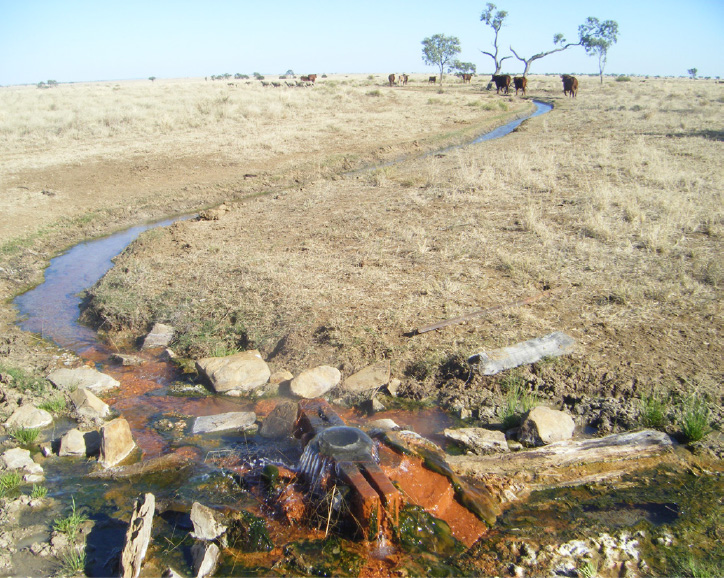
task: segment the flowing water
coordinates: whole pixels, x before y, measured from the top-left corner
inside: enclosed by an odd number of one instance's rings
[[[177,369],[153,352],[140,352],[146,363],[126,368],[109,362],[111,351],[97,340],[95,332],[77,322],[83,291],[92,286],[112,267],[112,259],[143,231],[173,223],[173,219],[136,227],[107,237],[83,243],[52,260],[46,271],[44,283],[14,300],[20,315],[20,326],[73,351],[122,383],[120,388],[104,397],[111,407],[129,421],[144,459],[175,453],[188,459],[191,465],[163,469],[137,479],[89,481],[86,475],[96,468],[91,461],[62,458],[45,464],[47,484],[53,496],[67,500],[72,496],[91,513],[97,524],[86,543],[98,553],[90,557],[85,571],[92,575],[108,574],[110,561],[105,554],[122,541],[124,524],[117,516],[127,516],[130,501],[142,491],[153,491],[165,506],[159,522],[166,546],[154,548],[154,556],[182,568],[190,546],[188,515],[175,511],[173,503],[190,504],[192,500],[254,511],[266,516],[268,531],[278,543],[295,544],[284,549],[288,564],[282,572],[326,572],[338,575],[353,575],[362,569],[375,575],[395,564],[413,573],[457,574],[463,571],[443,561],[460,553],[461,542],[469,546],[485,528],[464,509],[449,514],[457,540],[424,513],[407,510],[400,527],[429,527],[430,539],[418,545],[418,536],[407,540],[402,532],[399,548],[383,537],[371,546],[327,537],[318,529],[296,526],[271,515],[260,479],[243,477],[269,463],[294,468],[301,458],[303,466],[317,476],[324,466],[323,457],[303,455],[296,444],[273,442],[237,433],[188,435],[191,417],[235,411],[255,411],[262,419],[274,405],[268,400],[247,400],[208,395],[181,397],[171,394],[172,384],[182,378]],[[593,503],[579,511],[582,518],[595,521],[610,515],[614,521],[627,517],[628,523],[674,521],[679,515],[671,499],[655,501],[637,498],[598,509]],[[408,476],[409,492],[419,492],[420,501],[429,490],[438,498],[450,492],[448,481],[382,446],[379,457],[383,469],[402,478]],[[453,421],[439,409],[426,409],[413,412],[398,410],[375,415],[375,419],[388,417],[435,441],[441,441],[440,432]],[[258,546],[253,554],[236,552],[221,570],[222,574],[267,575],[280,554]],[[500,523],[512,535],[531,523],[526,516],[540,516],[540,510],[529,515],[523,505],[505,514]],[[516,129],[525,119],[519,119],[473,140],[480,142],[503,136]],[[339,407],[340,415],[349,426],[363,426],[366,417]],[[553,109],[549,104],[536,102],[535,117]],[[51,434],[56,438],[73,424],[60,423]],[[547,495],[541,510],[548,511],[550,499]],[[437,555],[428,554],[429,548],[440,548]]]

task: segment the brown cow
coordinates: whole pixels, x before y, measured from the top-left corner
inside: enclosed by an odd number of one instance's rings
[[[569,75],[565,74],[561,76],[563,83],[564,95],[567,96],[570,94],[571,98],[575,98],[577,93],[578,87],[578,81],[576,77]]]
[[[472,74],[463,73],[462,76],[463,83],[470,83],[472,78]]]
[[[410,77],[406,74],[402,74],[401,76],[400,74],[400,80],[403,85],[407,85],[409,78]]]
[[[516,93],[516,97],[519,89],[522,90],[523,96],[525,96],[527,84],[527,77],[514,77],[513,81]]]
[[[430,76],[428,82],[430,84],[435,84],[436,82],[436,76]]]
[[[389,86],[393,86],[395,83],[395,74],[391,74],[388,76]]]
[[[317,74],[309,74],[308,77],[309,81],[313,83],[314,84],[317,77]]]
[[[509,87],[511,83],[511,75],[493,75],[491,79],[496,85],[496,93],[497,95],[502,88],[505,92],[507,95],[509,91]]]

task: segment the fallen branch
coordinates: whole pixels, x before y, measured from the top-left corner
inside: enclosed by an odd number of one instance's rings
[[[491,307],[475,311],[466,315],[450,319],[431,325],[415,329],[404,334],[405,336],[410,337],[431,331],[437,330],[448,326],[465,322],[478,317],[506,309],[516,307],[527,305],[543,298],[562,289],[560,286],[559,288],[545,291],[527,298],[511,303]]]

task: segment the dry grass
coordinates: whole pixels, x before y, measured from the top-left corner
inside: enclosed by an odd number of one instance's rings
[[[619,83],[583,78],[577,100],[563,99],[559,78],[532,77],[530,94],[556,103],[554,112],[530,121],[507,138],[346,175],[325,163],[333,156],[353,153],[382,161],[438,142],[441,132],[449,142],[468,128],[493,122],[503,106],[521,102],[458,86],[439,90],[418,85],[409,90],[386,89],[380,81],[357,80],[304,90],[273,93],[254,86],[236,92],[228,86],[178,85],[165,128],[139,116],[133,129],[112,121],[115,131],[80,144],[92,155],[139,145],[138,132],[168,148],[170,156],[215,148],[230,160],[252,155],[279,171],[281,184],[290,171],[278,157],[295,156],[326,178],[289,188],[268,186],[275,193],[230,205],[232,210],[218,221],[182,222],[134,246],[96,291],[96,311],[108,328],[144,331],[151,320],[170,321],[182,331],[180,346],[191,355],[206,355],[218,345],[260,348],[271,363],[295,371],[324,361],[350,372],[378,358],[390,358],[396,376],[486,348],[507,345],[560,329],[575,335],[581,344],[579,355],[609,379],[647,383],[702,373],[721,384],[721,317],[723,204],[722,133],[715,131],[724,117],[719,87],[715,82],[655,79]],[[538,303],[410,339],[403,332],[482,308],[516,301],[550,286],[562,291]],[[138,86],[138,103],[164,86]],[[54,136],[41,130],[32,140],[41,150]],[[91,123],[100,134],[111,129],[97,119]]]

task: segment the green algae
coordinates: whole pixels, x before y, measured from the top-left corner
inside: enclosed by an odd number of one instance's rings
[[[288,544],[284,547],[286,575],[296,575],[300,572],[313,576],[330,577],[334,576],[354,578],[358,576],[365,559],[358,553],[347,547],[345,541],[335,536],[330,536],[324,539],[316,540],[304,540]]]

